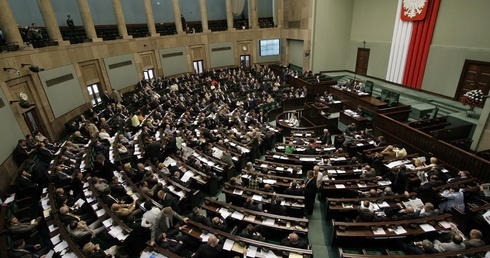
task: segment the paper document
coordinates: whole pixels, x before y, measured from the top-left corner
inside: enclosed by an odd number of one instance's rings
[[[432,226],[428,224],[423,224],[419,225],[424,231],[425,232],[435,231],[436,229]]]
[[[233,240],[229,239],[227,239],[224,244],[223,247],[224,250],[230,251],[232,249],[233,245],[235,242]]]

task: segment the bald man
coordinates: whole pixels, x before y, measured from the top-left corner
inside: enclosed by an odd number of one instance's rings
[[[191,256],[194,258],[212,258],[219,257],[222,250],[222,245],[219,245],[219,241],[217,237],[215,235],[211,235],[208,239],[207,243],[205,244],[201,244],[196,252]]]
[[[281,240],[280,244],[286,246],[296,248],[308,249],[308,245],[307,241],[301,238],[295,233],[291,233],[285,238]]]

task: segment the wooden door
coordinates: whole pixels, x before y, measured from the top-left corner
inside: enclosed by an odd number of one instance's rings
[[[370,49],[364,48],[358,48],[356,63],[355,73],[359,75],[367,75],[368,64],[369,62]]]
[[[456,94],[454,98],[455,100],[459,100],[467,92],[473,90],[481,90],[484,95],[488,95],[490,87],[490,63],[470,60],[466,60],[464,65]]]

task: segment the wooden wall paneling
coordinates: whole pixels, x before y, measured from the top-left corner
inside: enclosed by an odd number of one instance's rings
[[[490,181],[490,161],[485,160],[471,153],[465,151],[445,142],[438,140],[427,134],[413,129],[408,126],[379,113],[374,125],[374,126],[378,132],[386,137],[388,141],[393,142],[403,141],[405,144],[409,145],[410,149],[418,150],[421,155],[431,156],[433,155],[446,164],[450,171],[468,170],[475,176],[484,181]]]

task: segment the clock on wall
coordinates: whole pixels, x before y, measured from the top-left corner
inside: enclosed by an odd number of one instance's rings
[[[24,92],[20,92],[19,95],[20,100],[24,101],[28,101],[28,95]]]
[[[243,51],[247,51],[247,47],[245,46],[243,46],[242,49]]]

